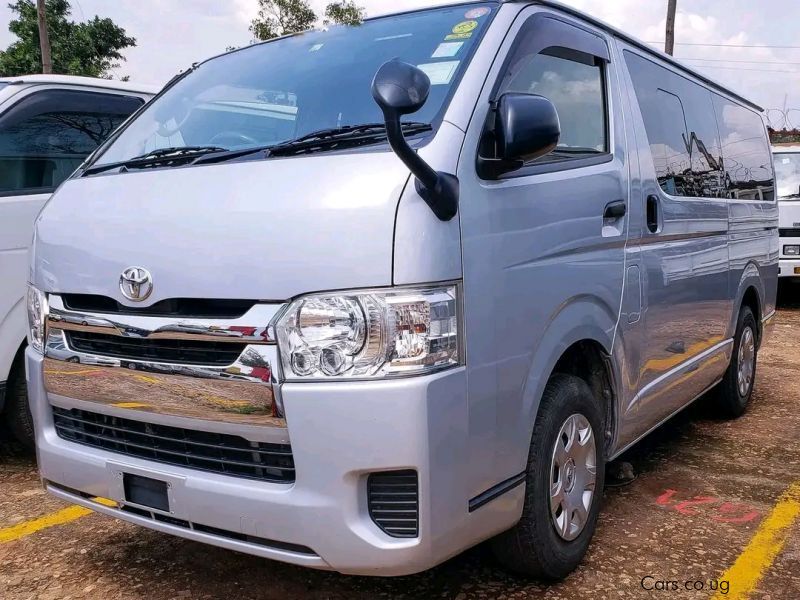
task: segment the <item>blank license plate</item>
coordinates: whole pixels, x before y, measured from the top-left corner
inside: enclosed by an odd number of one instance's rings
[[[123,479],[125,498],[127,502],[151,508],[165,512],[169,512],[169,508],[168,487],[166,482],[135,475],[124,473]]]

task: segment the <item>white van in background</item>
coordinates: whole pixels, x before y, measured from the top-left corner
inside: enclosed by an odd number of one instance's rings
[[[33,446],[33,431],[27,401],[23,356],[27,328],[24,298],[28,271],[27,250],[31,241],[34,220],[52,193],[110,133],[157,92],[157,88],[110,80],[58,75],[32,75],[0,79],[0,410],[12,433],[25,445]]]
[[[780,216],[780,277],[800,277],[800,145],[793,146],[777,146],[773,148]]]

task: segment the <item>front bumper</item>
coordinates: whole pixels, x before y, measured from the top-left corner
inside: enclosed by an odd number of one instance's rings
[[[792,277],[800,277],[800,263],[800,259],[795,259],[781,258],[779,261],[780,268],[779,277],[783,278]]]
[[[281,390],[297,475],[294,484],[261,482],[155,463],[73,443],[57,436],[50,400],[44,386],[44,359],[30,348],[26,354],[31,404],[35,420],[39,466],[46,489],[58,497],[149,528],[235,550],[305,566],[361,575],[405,575],[428,569],[471,546],[512,526],[520,517],[525,487],[518,487],[471,514],[468,510],[470,480],[468,416],[465,369],[456,369],[430,376],[378,382],[284,384]],[[367,513],[366,482],[369,472],[415,469],[419,476],[419,538],[395,539],[380,530]],[[122,473],[153,478],[169,483],[171,513],[159,515],[125,512],[125,495],[120,480]],[[157,421],[159,415],[113,409],[131,419]],[[201,429],[211,422],[180,418],[183,427]],[[70,407],[70,399],[58,396],[57,405]],[[100,413],[112,410],[99,404],[90,408]],[[74,408],[87,408],[86,402],[73,401]],[[98,503],[93,497],[114,501]]]

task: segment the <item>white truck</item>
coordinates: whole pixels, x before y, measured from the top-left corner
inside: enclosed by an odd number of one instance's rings
[[[793,146],[777,146],[773,148],[775,168],[780,210],[780,278],[800,277],[800,145]]]

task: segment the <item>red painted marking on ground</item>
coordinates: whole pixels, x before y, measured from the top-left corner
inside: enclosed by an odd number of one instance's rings
[[[699,496],[689,500],[683,501],[673,507],[678,512],[685,515],[695,515],[699,513],[691,507],[715,503],[719,500],[715,497]]]
[[[668,489],[656,498],[656,504],[673,510],[685,516],[703,516],[716,522],[736,524],[742,524],[751,522],[760,517],[762,513],[757,509],[744,503],[728,502],[713,496],[696,496],[690,499],[678,501],[676,497],[680,492],[672,489]],[[697,510],[696,507],[706,506],[706,509]],[[709,513],[712,509],[712,505],[718,505],[713,508],[714,515]]]
[[[713,517],[715,521],[721,522],[738,524],[750,522],[760,516],[758,511],[747,505],[737,503],[725,502],[717,509],[720,514]]]

